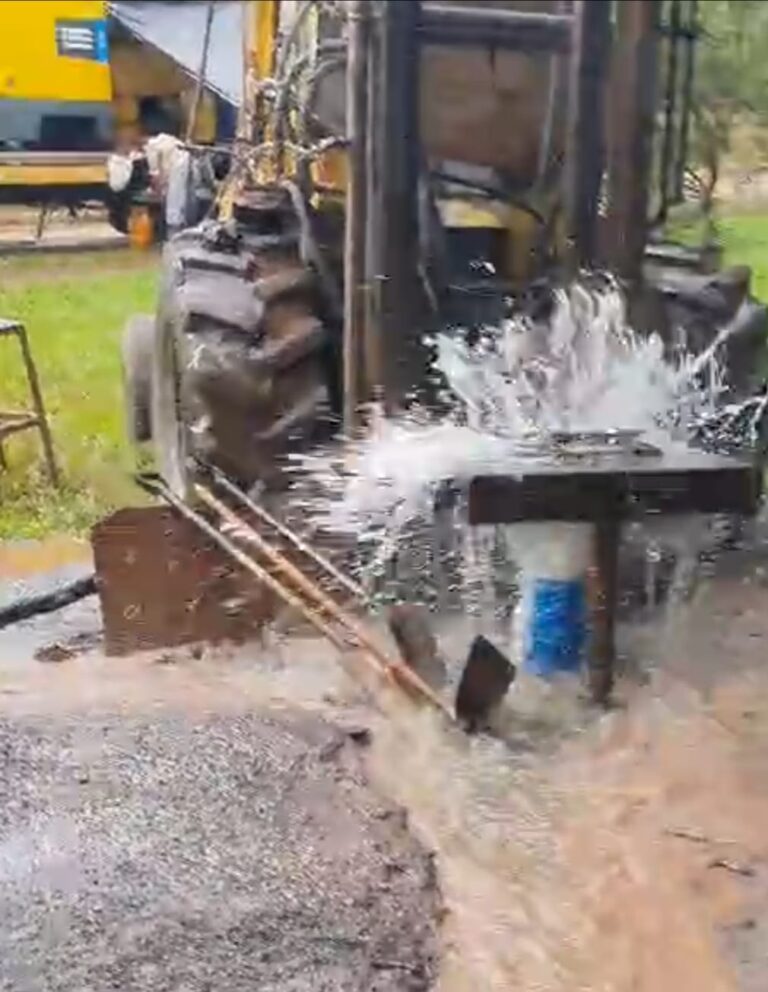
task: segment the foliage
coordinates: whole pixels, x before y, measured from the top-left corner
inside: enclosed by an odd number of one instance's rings
[[[694,103],[694,155],[708,174],[708,199],[712,195],[719,176],[722,157],[729,150],[734,127],[746,119],[760,125],[768,123],[768,4],[761,0],[705,0],[699,6],[702,33],[697,48],[696,89]]]

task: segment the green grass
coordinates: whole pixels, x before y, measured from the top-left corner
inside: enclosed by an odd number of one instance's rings
[[[25,321],[38,367],[64,481],[60,491],[52,490],[44,475],[38,438],[31,432],[6,441],[9,473],[0,473],[0,539],[43,536],[64,532],[82,534],[97,519],[118,506],[141,502],[141,496],[130,479],[135,460],[124,435],[119,338],[125,319],[133,312],[154,310],[157,261],[153,257],[124,251],[81,255],[49,255],[0,260],[0,314]],[[725,215],[719,222],[726,264],[747,264],[753,269],[753,293],[768,303],[768,213]],[[24,378],[14,341],[0,341],[0,408],[19,409],[27,403]],[[691,234],[682,228],[674,234]]]
[[[720,215],[716,222],[718,238],[723,249],[723,265],[748,265],[752,271],[751,291],[761,301],[768,303],[768,213],[756,212],[736,212]],[[701,222],[679,221],[669,225],[667,233],[669,237],[684,244],[701,245],[704,235],[704,226]]]
[[[44,473],[39,441],[35,431],[9,438],[4,445],[10,471],[0,474],[0,538],[38,537],[57,532],[82,533],[98,518],[113,508],[142,500],[131,480],[133,457],[124,432],[120,366],[120,332],[127,316],[134,312],[154,310],[156,259],[123,251],[82,255],[51,255],[0,261],[0,315],[20,319],[26,324],[41,383],[64,481],[58,492],[50,486]],[[24,374],[15,340],[1,340],[0,345],[0,409],[23,409],[28,403]]]
[[[724,263],[729,265],[738,264],[748,265],[752,270],[752,293],[763,302],[768,302],[768,214],[744,214],[724,217],[718,224],[724,250]]]

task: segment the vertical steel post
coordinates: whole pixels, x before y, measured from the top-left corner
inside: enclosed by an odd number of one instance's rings
[[[681,19],[681,0],[671,0],[669,8],[669,21],[666,27],[666,36],[668,45],[667,60],[667,74],[664,99],[664,126],[661,155],[659,188],[660,202],[658,219],[661,223],[666,220],[670,203],[674,197],[673,178],[673,169],[675,165],[675,149],[677,134],[676,119],[678,87],[678,50],[680,41]]]
[[[368,66],[369,0],[354,0],[349,13],[349,29],[346,91],[348,154],[349,163],[346,202],[344,261],[344,314],[343,347],[344,427],[348,435],[353,434],[358,424],[361,405],[365,398],[366,386],[364,370],[364,342],[366,311],[365,291],[366,269],[366,238],[368,198],[367,137],[368,111]]]
[[[594,530],[594,585],[591,615],[591,649],[588,664],[588,680],[590,693],[594,702],[604,705],[609,701],[614,682],[616,654],[615,638],[618,580],[618,555],[620,539],[620,521],[610,518],[596,522]]]
[[[621,0],[617,5],[617,35],[610,90],[610,117],[608,163],[608,218],[606,228],[606,264],[627,282],[634,283],[640,280],[648,227],[648,206],[655,120],[657,32],[660,0]]]
[[[419,268],[418,190],[421,156],[420,127],[420,53],[419,28],[421,17],[421,0],[380,0],[378,7],[378,39],[374,154],[376,159],[372,242],[375,297],[374,305],[376,342],[372,350],[378,358],[381,391],[387,408],[393,410],[401,406],[409,393],[423,378],[425,368],[421,344],[423,313]]]
[[[570,262],[572,268],[591,267],[597,260],[598,234],[598,204],[604,166],[604,88],[610,48],[611,0],[575,0],[573,18],[566,159],[566,201]]]
[[[681,95],[680,132],[678,142],[678,157],[675,170],[675,197],[677,202],[682,202],[684,198],[684,186],[685,172],[687,164],[693,101],[693,89],[695,73],[695,57],[698,29],[697,22],[698,0],[689,0],[686,22],[684,26],[685,40],[682,96]]]

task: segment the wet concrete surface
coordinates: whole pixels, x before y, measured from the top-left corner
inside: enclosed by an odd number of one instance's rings
[[[56,644],[81,650],[88,646],[96,646],[101,642],[102,620],[97,596],[90,596],[61,610],[48,614],[42,614],[0,630],[0,664],[24,664],[34,657],[37,652]],[[0,576],[0,609],[21,599],[51,592],[93,572],[89,561],[65,563],[47,572],[34,572],[20,577]]]
[[[314,644],[292,649],[301,674],[286,673],[282,689],[280,648],[199,654],[193,650],[110,659],[101,654],[98,598],[0,630],[0,989],[4,992],[139,990],[319,992],[426,990],[434,984],[439,896],[431,856],[409,833],[406,815],[370,787],[362,764],[368,735],[340,727],[328,713],[336,667]],[[0,557],[0,604],[55,588],[90,571],[87,553],[56,553],[55,567],[32,547],[15,546]],[[62,664],[41,664],[41,648],[74,646],[75,656],[62,652]],[[302,706],[302,692],[316,702],[322,699],[322,715]]]
[[[365,782],[355,741],[319,719],[294,714],[277,717],[247,713],[206,716],[165,711],[153,715],[101,713],[0,717],[0,988],[9,992],[48,990],[274,990],[278,992],[365,990],[420,990],[430,988],[434,965],[437,896],[430,858],[408,833],[402,813],[373,794]]]

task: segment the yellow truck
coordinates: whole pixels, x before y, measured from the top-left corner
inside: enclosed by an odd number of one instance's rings
[[[140,152],[146,139],[159,131],[183,135],[200,59],[207,3],[166,4],[106,3],[101,0],[1,0],[0,5],[0,203],[78,203],[93,199],[103,200],[116,208],[109,213],[124,214],[122,200],[110,186],[108,160],[113,150]],[[226,78],[223,83],[213,71],[198,102],[194,140],[205,144],[233,130],[234,106],[239,98]],[[240,4],[216,3],[214,25],[219,67],[228,65],[227,48],[239,55],[240,42],[230,24]],[[229,74],[239,79],[238,67]]]
[[[110,67],[106,4],[100,0],[5,0],[0,6],[0,202],[38,202],[48,200],[78,200],[103,196],[107,175],[106,165],[113,134],[113,88]]]

